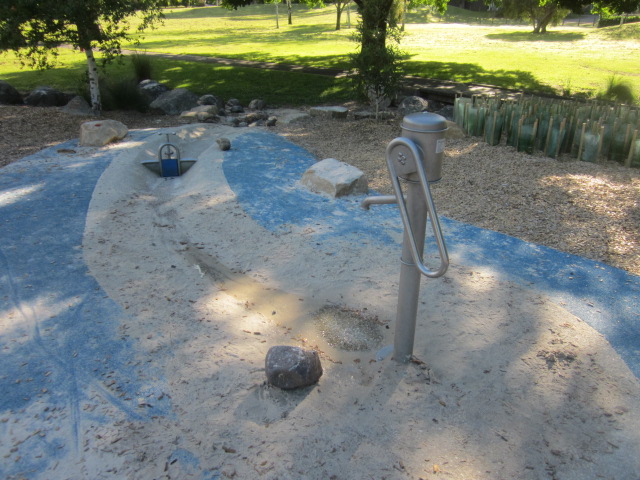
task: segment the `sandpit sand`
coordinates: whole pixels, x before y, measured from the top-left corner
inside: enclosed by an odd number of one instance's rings
[[[640,384],[604,338],[585,323],[535,291],[502,280],[491,268],[469,268],[454,262],[444,278],[423,281],[413,362],[406,365],[375,357],[381,346],[392,344],[399,271],[399,245],[363,244],[353,237],[336,238],[318,250],[313,231],[268,232],[243,211],[222,172],[223,154],[213,140],[223,135],[233,142],[240,129],[198,125],[180,128],[185,156],[198,156],[198,162],[183,178],[163,179],[137,166],[141,159],[152,155],[161,139],[155,136],[139,149],[126,149],[107,169],[96,188],[88,216],[83,249],[91,274],[128,315],[119,331],[139,346],[139,363],[157,388],[138,402],[149,407],[169,396],[173,412],[142,423],[113,411],[113,423],[82,426],[83,450],[81,464],[97,478],[112,471],[118,478],[363,479],[539,479],[640,479]],[[271,345],[300,345],[321,350],[324,373],[317,386],[285,392],[265,384],[264,359]],[[351,309],[381,341],[367,350],[346,351],[329,344],[311,317],[325,304]]]

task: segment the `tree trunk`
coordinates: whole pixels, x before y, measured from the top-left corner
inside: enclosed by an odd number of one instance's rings
[[[360,8],[363,35],[362,38],[362,49],[367,49],[370,45],[381,49],[380,51],[384,50],[386,43],[389,15],[393,4],[393,0],[361,0],[356,2]]]
[[[101,98],[99,86],[99,77],[97,64],[91,46],[84,49],[86,55],[88,71],[89,87],[92,111],[94,115],[101,115]]]
[[[292,2],[291,0],[287,0],[288,18],[288,24],[291,25],[292,25]]]
[[[341,17],[345,4],[341,0],[337,0],[335,3],[337,13],[336,24],[335,30],[341,30]]]
[[[534,18],[534,29],[533,33],[538,34],[542,34],[546,33],[548,24],[550,23],[554,16],[556,12],[555,8],[551,9],[548,9],[541,18]]]

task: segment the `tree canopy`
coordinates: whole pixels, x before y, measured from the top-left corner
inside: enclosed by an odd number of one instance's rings
[[[548,26],[552,22],[561,20],[568,11],[579,12],[584,8],[591,6],[594,11],[613,13],[618,13],[631,12],[638,8],[639,4],[638,0],[601,0],[594,2],[590,0],[495,0],[486,3],[493,3],[507,18],[525,18],[532,22],[534,33],[545,33]]]
[[[531,21],[533,26],[533,33],[546,33],[547,26],[551,23],[559,20],[569,11],[581,6],[580,0],[494,0],[494,4],[506,18],[525,19]]]
[[[103,59],[108,60],[119,54],[122,41],[129,37],[130,26],[129,20],[136,15],[138,23],[137,29],[142,31],[162,16],[157,0],[4,0],[0,5],[0,49],[11,49],[18,55],[23,63],[32,67],[45,68],[51,65],[52,56],[56,56],[58,47],[66,43],[84,51],[87,58],[92,108],[97,113],[101,111],[97,67],[93,52],[97,47],[103,54]]]
[[[601,0],[592,2],[593,11],[602,13],[613,14],[631,13],[640,10],[640,0]]]

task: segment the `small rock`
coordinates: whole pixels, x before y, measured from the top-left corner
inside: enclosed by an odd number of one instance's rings
[[[399,113],[403,116],[408,115],[413,113],[417,113],[427,111],[429,107],[429,102],[425,99],[418,96],[408,96],[402,100],[398,108]]]
[[[266,102],[264,100],[260,99],[255,99],[250,102],[248,109],[253,110],[264,110],[266,106]]]
[[[238,118],[234,117],[225,116],[220,119],[222,124],[225,125],[229,126],[236,127],[238,126],[240,122]]]
[[[219,110],[223,110],[225,106],[224,101],[220,98],[211,94],[207,94],[202,96],[198,100],[198,105],[215,105]]]
[[[218,113],[218,107],[214,105],[201,105],[181,113],[180,117],[184,119],[189,119],[193,121],[204,122],[210,121],[216,117]]]
[[[217,143],[221,151],[226,151],[230,150],[231,146],[231,144],[229,139],[225,137],[221,137],[216,140]]]
[[[148,103],[152,102],[164,93],[170,90],[169,87],[156,81],[147,79],[141,81],[138,85],[138,89],[144,96]]]
[[[275,346],[270,348],[266,356],[265,365],[267,379],[270,384],[282,389],[288,390],[311,385],[317,383],[323,372],[319,356],[317,352],[312,350],[305,350],[301,348],[292,346]]]
[[[214,123],[220,119],[215,115],[209,112],[199,112],[196,114],[196,118],[199,122]]]
[[[265,125],[268,127],[271,127],[276,126],[278,120],[276,116],[270,116],[266,121]]]
[[[250,124],[265,120],[269,117],[267,114],[263,112],[252,112],[246,115],[242,115],[238,117],[239,122]]]
[[[227,101],[225,107],[228,113],[242,113],[245,111],[244,110],[239,100],[235,98],[232,98]]]

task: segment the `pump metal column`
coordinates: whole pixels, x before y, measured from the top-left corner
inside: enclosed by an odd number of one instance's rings
[[[403,242],[400,273],[398,299],[394,343],[394,355],[396,360],[404,362],[409,360],[413,352],[421,276],[421,272],[416,266],[412,253],[410,234],[405,227]],[[418,184],[410,181],[407,185],[407,212],[410,225],[413,227],[417,252],[420,259],[423,257],[427,218],[427,206]]]
[[[445,119],[439,115],[428,113],[418,113],[404,117],[402,125],[402,137],[396,138],[388,145],[386,153],[388,167],[396,198],[387,196],[366,198],[362,203],[363,209],[372,204],[398,203],[404,227],[404,231],[394,346],[394,358],[400,362],[406,362],[410,360],[413,350],[421,275],[433,278],[442,276],[448,268],[449,259],[434,203],[431,195],[429,183],[440,180],[442,160],[444,149],[444,134],[447,128]],[[440,258],[440,266],[435,270],[431,270],[424,265],[423,256],[428,216],[434,234]],[[406,197],[402,190],[401,181],[406,183]]]

